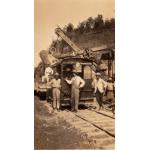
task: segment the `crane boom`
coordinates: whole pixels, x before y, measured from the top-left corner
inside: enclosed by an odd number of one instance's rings
[[[71,39],[67,37],[61,29],[62,28],[56,28],[55,31],[55,33],[63,39],[73,50],[75,54],[80,54],[82,51],[79,47],[70,40]]]

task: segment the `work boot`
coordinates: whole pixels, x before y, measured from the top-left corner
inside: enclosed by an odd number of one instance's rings
[[[71,112],[74,112],[75,111],[72,107],[71,110]]]
[[[77,113],[77,110],[74,110],[75,113]]]
[[[57,108],[57,111],[60,112],[60,108]]]

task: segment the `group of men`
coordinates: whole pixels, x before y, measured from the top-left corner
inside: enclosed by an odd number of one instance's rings
[[[79,99],[80,89],[84,87],[85,83],[85,81],[79,76],[78,76],[76,71],[73,71],[73,76],[70,80],[67,76],[65,79],[65,81],[69,84],[71,84],[71,105],[72,111],[73,111],[77,112],[78,108]],[[52,92],[53,105],[53,109],[55,109],[59,110],[60,108],[60,101],[61,85],[61,80],[58,73],[56,73],[58,72],[54,73],[54,77],[52,79],[50,74],[47,82],[47,100],[51,94],[51,90]]]
[[[114,95],[113,93],[114,89],[114,85],[112,81],[112,78],[109,78],[109,80],[107,82],[102,79],[100,72],[97,72],[96,75],[96,79],[95,77],[92,83],[93,93],[96,98],[97,101],[99,105],[99,110],[103,108],[103,95],[104,97],[106,90],[107,92],[108,98],[111,100],[113,100]],[[73,78],[65,77],[65,82],[66,80],[67,84],[71,84],[71,105],[72,111],[77,112],[78,110],[79,99],[80,95],[80,91],[85,85],[85,83],[84,79],[81,78],[75,70],[72,71],[73,75]],[[53,78],[50,74],[47,83],[47,100],[51,94],[50,94],[52,91],[52,96],[53,102],[52,107],[53,105],[53,109],[55,109],[59,110],[60,108],[60,103],[61,85],[62,87],[60,76],[56,71],[53,76]]]

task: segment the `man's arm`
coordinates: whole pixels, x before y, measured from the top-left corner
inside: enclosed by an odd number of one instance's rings
[[[53,87],[53,78],[49,83],[50,86]]]
[[[81,77],[80,80],[80,87],[78,88],[81,88],[85,86],[85,82]]]
[[[95,93],[96,93],[97,87],[95,78],[92,83],[93,84],[94,92]]]
[[[59,79],[59,87],[57,88],[61,88],[61,79]]]
[[[106,81],[102,80],[102,81],[104,88],[104,92],[106,92],[106,89],[108,85]]]
[[[72,84],[72,78],[71,80],[65,79],[65,80],[68,84]]]

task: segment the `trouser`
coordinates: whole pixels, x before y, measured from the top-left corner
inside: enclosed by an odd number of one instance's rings
[[[51,98],[51,88],[47,88],[46,97],[47,100]]]
[[[107,93],[107,97],[110,102],[112,103],[111,107],[112,109],[113,114],[115,110],[115,104],[114,91],[108,91]]]
[[[54,110],[55,108],[59,109],[60,107],[60,89],[56,88],[53,88],[52,92],[53,98],[53,106]]]
[[[79,91],[80,93],[79,89],[72,87],[71,96],[71,104],[72,110],[78,111],[76,110],[78,110],[79,98]]]
[[[96,97],[96,99],[99,105],[99,109],[100,108],[103,106],[103,93],[99,92],[99,90],[97,90],[95,95]]]

